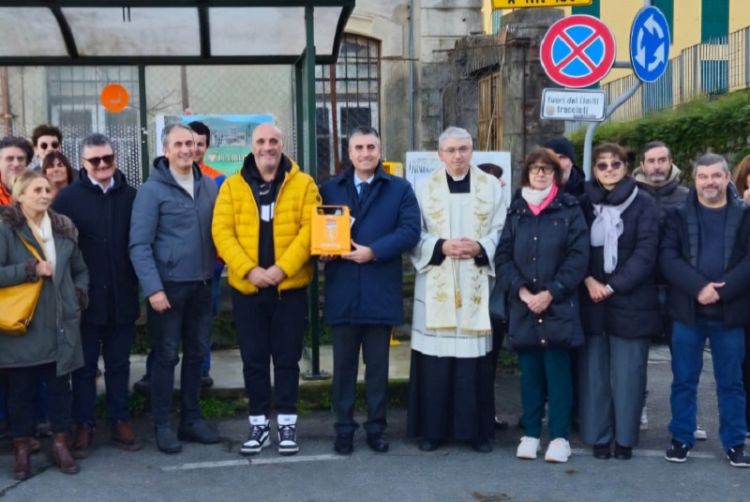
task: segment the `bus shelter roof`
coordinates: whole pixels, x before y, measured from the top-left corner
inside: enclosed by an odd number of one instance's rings
[[[313,27],[316,64],[334,64],[346,23],[354,7],[354,0],[0,0],[0,65],[131,64],[296,64],[306,49],[306,8],[313,7]]]

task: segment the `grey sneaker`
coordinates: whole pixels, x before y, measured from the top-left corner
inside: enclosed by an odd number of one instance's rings
[[[240,449],[240,453],[244,455],[253,455],[261,452],[263,448],[269,445],[271,441],[270,438],[270,433],[269,420],[265,420],[265,424],[259,425],[251,425],[248,440],[244,443]]]
[[[299,447],[296,438],[296,425],[278,425],[278,441],[279,439],[278,452],[282,455],[293,455],[299,452]]]

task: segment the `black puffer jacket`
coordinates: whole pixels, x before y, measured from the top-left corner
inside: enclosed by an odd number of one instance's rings
[[[604,301],[596,304],[591,300],[586,287],[582,284],[582,321],[587,337],[605,334],[627,338],[642,338],[655,336],[661,333],[662,326],[660,320],[655,277],[658,248],[658,212],[652,197],[641,190],[627,209],[622,213],[623,231],[618,240],[618,261],[613,273],[604,273],[603,247],[590,247],[589,276],[612,287],[614,294]],[[618,205],[625,201],[636,187],[635,180],[627,175],[613,190],[608,192],[597,182],[587,182],[582,204],[589,227],[595,218],[593,204],[605,204]]]
[[[588,230],[578,202],[573,196],[560,192],[548,207],[535,217],[518,191],[511,204],[495,258],[496,271],[498,278],[496,287],[503,288],[508,297],[509,327],[509,342],[514,349],[524,349],[550,346],[571,347],[583,344],[583,334],[580,322],[578,295],[578,287],[585,276],[588,259]],[[545,312],[540,315],[533,314],[518,296],[518,290],[525,285],[533,294],[547,289],[553,295],[553,301]]]

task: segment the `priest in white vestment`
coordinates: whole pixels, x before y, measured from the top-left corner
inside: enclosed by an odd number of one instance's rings
[[[420,450],[432,451],[449,439],[465,441],[477,451],[490,452],[494,422],[492,338],[488,301],[495,273],[493,259],[507,211],[501,186],[496,179],[471,164],[473,143],[470,134],[464,129],[449,127],[439,137],[439,156],[443,165],[418,185],[416,191],[422,215],[421,239],[411,255],[416,271],[412,337],[412,356],[408,418],[408,435],[419,439]]]

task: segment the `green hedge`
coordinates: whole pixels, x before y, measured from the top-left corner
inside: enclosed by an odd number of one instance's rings
[[[596,131],[594,145],[603,142],[615,142],[627,148],[636,155],[639,155],[644,145],[650,141],[659,140],[665,142],[671,149],[675,164],[682,168],[684,174],[689,175],[691,162],[700,154],[709,151],[726,155],[731,163],[737,162],[750,151],[748,147],[748,138],[750,134],[750,90],[743,90],[718,97],[709,97],[672,109],[657,112],[637,121],[621,122],[608,122],[600,126]],[[579,155],[583,153],[584,130],[575,133],[571,138]]]

